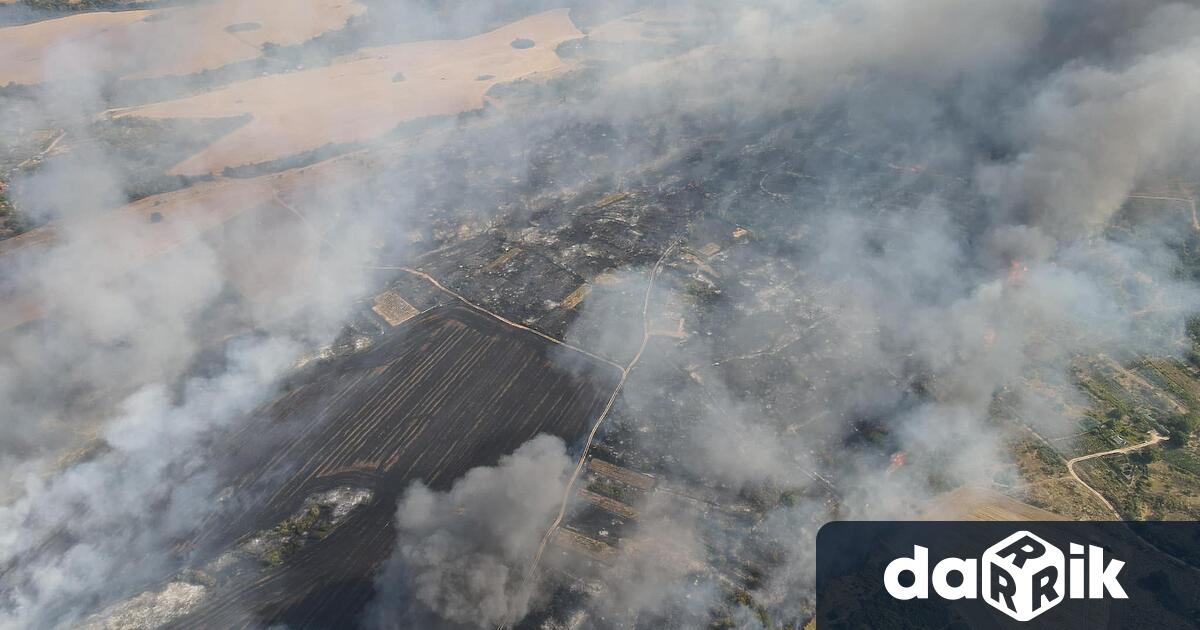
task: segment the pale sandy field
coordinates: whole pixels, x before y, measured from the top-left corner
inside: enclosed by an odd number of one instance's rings
[[[114,74],[128,79],[190,74],[262,56],[262,44],[295,45],[344,26],[347,20],[366,11],[365,7],[351,0],[223,0],[219,2],[160,9],[85,13],[0,29],[0,86],[12,83],[26,85],[59,80],[77,80],[100,74]]]
[[[559,43],[583,36],[562,9],[538,14],[484,34],[462,40],[419,42],[364,50],[324,68],[259,78],[189,98],[127,110],[118,114],[168,118],[204,118],[251,113],[255,119],[173,169],[179,173],[199,173],[284,157],[332,143],[378,138],[404,121],[483,108],[487,89],[498,82],[555,72],[566,66],[553,50]],[[108,212],[64,222],[54,222],[0,243],[0,261],[18,257],[34,260],[52,247],[82,245],[71,241],[116,238],[123,244],[112,269],[134,269],[170,251],[204,238],[232,268],[259,269],[262,273],[234,275],[229,280],[246,296],[269,295],[271,283],[286,284],[287,266],[303,271],[306,253],[316,252],[323,216],[305,216],[307,199],[318,199],[369,174],[372,167],[361,153],[352,153],[302,168],[247,179],[219,179],[172,192],[151,196]],[[8,294],[0,303],[0,331],[54,314],[54,302],[34,287]],[[271,242],[281,249],[269,269],[264,265],[232,264],[249,256],[259,258]],[[533,40],[532,48],[513,47],[516,39]],[[265,238],[262,225],[272,230]]]
[[[280,75],[260,77],[187,98],[122,110],[112,115],[157,118],[215,118],[251,114],[253,120],[172,169],[172,174],[194,175],[220,171],[224,168],[266,162],[333,144],[370,140],[384,135],[403,122],[476,110],[484,106],[486,92],[497,83],[559,70],[565,65],[554,50],[559,43],[582,36],[563,8],[534,15],[485,34],[461,40],[416,42],[363,50],[327,66]],[[533,48],[518,49],[511,44],[520,38],[534,41]]]
[[[921,520],[974,521],[1052,521],[1069,520],[1062,516],[1021,502],[991,490],[977,487],[963,487],[934,498],[920,517]]]
[[[293,274],[287,271],[289,267],[301,275],[320,241],[320,217],[307,217],[297,199],[318,198],[317,191],[327,191],[350,185],[367,171],[359,165],[357,156],[347,156],[308,167],[249,179],[223,179],[198,184],[188,188],[145,198],[108,212],[73,221],[68,225],[57,221],[0,243],[0,265],[19,256],[34,260],[53,246],[81,246],[85,249],[98,242],[120,242],[107,263],[109,270],[134,269],[170,251],[204,238],[227,263],[231,283],[251,299],[277,297],[267,278],[273,278],[277,289],[284,290]],[[0,332],[54,314],[54,302],[36,287],[24,287],[0,298]],[[236,264],[252,257],[256,264]],[[236,221],[241,222],[230,230],[222,229]]]

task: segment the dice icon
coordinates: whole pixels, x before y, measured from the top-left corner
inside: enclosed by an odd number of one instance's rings
[[[990,547],[984,552],[982,560],[982,590],[985,601],[1018,621],[1029,621],[1053,607],[1065,598],[1064,582],[1065,556],[1057,547],[1027,531],[1019,531]]]

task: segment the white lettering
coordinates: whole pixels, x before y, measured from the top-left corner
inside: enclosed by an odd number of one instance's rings
[[[901,600],[922,599],[928,599],[928,549],[920,546],[914,546],[913,558],[899,558],[892,561],[885,570],[884,581],[886,590],[894,597]],[[913,575],[914,580],[911,586],[901,586],[898,575],[907,571]]]

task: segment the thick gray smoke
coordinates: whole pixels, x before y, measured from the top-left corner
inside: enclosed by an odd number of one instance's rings
[[[1131,35],[1136,39],[1156,39],[1156,48],[1140,49],[1128,58],[1107,66],[1069,65],[1046,78],[1041,86],[1005,124],[1018,153],[1005,163],[982,165],[978,174],[981,186],[1004,208],[1018,207],[1028,220],[1056,236],[1069,237],[1102,229],[1135,186],[1147,176],[1169,172],[1189,158],[1198,140],[1190,104],[1200,87],[1200,66],[1195,58],[1200,42],[1193,33],[1161,33],[1158,22],[1168,16],[1186,21],[1196,21],[1196,12],[1174,4],[1149,16],[1147,26]]]
[[[69,624],[121,597],[176,572],[188,558],[180,548],[207,519],[231,507],[217,499],[229,480],[221,477],[224,454],[213,449],[223,437],[256,419],[251,412],[268,399],[302,353],[332,341],[352,300],[362,294],[366,273],[353,267],[361,260],[360,232],[340,233],[302,282],[276,291],[269,307],[235,308],[229,299],[233,284],[260,269],[305,268],[315,256],[294,240],[286,252],[264,245],[239,262],[200,235],[214,226],[206,215],[245,202],[236,191],[206,203],[204,196],[170,217],[169,233],[158,242],[147,239],[150,211],[119,210],[134,182],[116,165],[124,160],[94,134],[94,118],[105,109],[110,77],[91,65],[113,61],[136,68],[150,63],[155,51],[82,47],[69,39],[51,49],[41,85],[0,92],[6,137],[20,138],[37,129],[62,129],[62,141],[50,145],[67,152],[65,157],[45,156],[44,168],[17,170],[12,187],[13,199],[33,224],[46,223],[54,241],[49,247],[19,243],[5,257],[0,286],[6,304],[0,358],[0,628],[56,627]],[[247,240],[283,236],[274,224],[243,228]],[[358,202],[319,199],[333,213],[359,210]],[[144,151],[186,152],[195,140],[179,140],[180,147],[137,147]],[[184,32],[182,45],[204,35]]]
[[[2,626],[14,628],[45,627],[92,612],[106,588],[157,578],[171,560],[163,553],[211,514],[220,482],[211,466],[212,455],[205,450],[207,438],[247,415],[260,401],[264,383],[272,382],[294,358],[297,350],[276,340],[241,344],[231,350],[228,371],[214,378],[188,380],[181,404],[163,386],[148,386],[123,402],[118,415],[104,430],[103,438],[110,450],[94,459],[71,467],[50,478],[26,477],[23,495],[0,511],[4,534],[0,541],[0,564],[6,567],[4,579],[16,589],[6,594]]]
[[[418,483],[409,488],[400,501],[396,512],[397,548],[379,580],[376,607],[371,614],[380,626],[403,628],[430,624],[430,613],[450,623],[467,627],[493,627],[522,617],[527,612],[529,591],[524,588],[524,569],[540,543],[544,529],[557,513],[573,465],[561,440],[544,434],[530,441],[492,467],[473,468],[446,493],[437,493]]]
[[[897,0],[696,2],[661,2],[680,26],[670,47],[612,46],[585,86],[548,111],[495,113],[514,127],[446,179],[473,203],[468,175],[530,154],[532,131],[603,122],[622,138],[652,137],[587,165],[594,177],[620,186],[643,181],[629,169],[693,148],[707,131],[752,139],[718,147],[689,174],[737,212],[744,189],[723,188],[721,163],[751,160],[760,144],[861,145],[869,160],[952,177],[970,192],[955,199],[919,189],[895,212],[879,212],[866,162],[805,165],[826,184],[819,202],[780,197],[774,247],[732,254],[757,275],[725,279],[724,293],[746,297],[746,306],[723,332],[729,340],[770,338],[759,350],[777,352],[800,405],[783,413],[746,397],[720,369],[734,343],[691,341],[666,350],[675,363],[648,361],[632,373],[623,403],[626,417],[655,418],[661,398],[655,384],[688,366],[706,391],[701,411],[676,427],[650,426],[642,445],[682,476],[734,491],[833,478],[845,517],[902,517],[945,488],[987,481],[1008,462],[990,408],[998,393],[1012,393],[1024,421],[1036,427],[1063,423],[1022,381],[1069,382],[1068,361],[1079,354],[1168,352],[1200,297],[1193,284],[1176,279],[1172,233],[1147,228],[1107,232],[1131,192],[1192,174],[1200,141],[1195,102],[1200,85],[1200,12],[1193,3],[1050,0]],[[34,294],[54,317],[7,331],[0,345],[0,628],[46,627],[71,622],[179,568],[178,543],[221,507],[215,437],[246,424],[299,354],[330,341],[349,305],[368,286],[361,264],[377,237],[404,222],[422,200],[351,192],[354,174],[336,178],[308,200],[284,199],[312,217],[299,282],[242,310],[227,306],[233,287],[290,266],[296,253],[265,224],[250,242],[275,243],[235,262],[201,238],[138,265],[142,214],[105,221],[71,221],[118,207],[133,185],[92,135],[95,115],[160,89],[170,98],[265,71],[298,71],[296,57],[239,61],[232,70],[155,86],[110,83],[112,67],[87,62],[119,57],[122,68],[148,64],[157,51],[83,50],[66,43],[53,52],[45,86],[0,91],[0,109],[12,129],[64,128],[77,151],[16,182],[17,198],[35,221],[54,221],[61,240],[46,253],[5,257],[0,296]],[[478,626],[514,620],[529,610],[523,572],[555,513],[572,463],[561,443],[540,436],[491,469],[475,469],[445,494],[414,486],[397,507],[397,550],[379,581],[373,622]],[[606,572],[617,586],[597,597],[621,615],[696,614],[719,599],[720,584],[696,583],[690,571],[704,554],[703,517],[671,505],[647,506],[640,548],[670,547],[652,539],[669,531],[675,545],[669,562],[630,553]],[[545,1],[392,3],[368,27],[325,38],[299,58],[318,64],[367,44],[471,34],[553,6]],[[782,560],[754,595],[778,621],[803,621],[815,528],[828,516],[825,505],[803,501],[770,510],[754,535],[779,547]],[[849,440],[862,420],[884,423],[913,463],[903,474],[885,475],[869,457],[822,450]],[[584,303],[582,346],[612,357],[626,356],[632,327],[598,294]],[[642,8],[639,3],[606,2],[574,11],[594,23]],[[803,313],[803,328],[765,325],[757,314],[773,308]],[[843,121],[826,132],[784,133],[822,115]],[[80,458],[62,458],[62,449],[90,443],[99,446]],[[665,279],[662,293],[684,301],[684,287]],[[180,161],[196,150],[190,137],[175,145]],[[737,625],[753,628],[755,614],[740,610]],[[202,354],[216,346],[223,356],[214,368]],[[180,220],[183,234],[212,227]],[[552,163],[547,179],[571,183]]]
[[[786,486],[815,464],[812,448],[821,436],[844,435],[857,420],[884,421],[914,469],[892,476],[850,453],[827,457],[822,470],[841,491],[842,517],[908,518],[936,493],[963,484],[985,485],[1008,464],[1005,429],[993,422],[991,405],[1000,391],[1015,395],[1021,419],[1036,429],[1064,429],[1068,422],[1026,384],[1035,380],[1070,387],[1069,361],[1079,355],[1106,351],[1123,356],[1174,352],[1183,321],[1200,299],[1194,284],[1177,279],[1175,256],[1154,229],[1113,238],[1100,236],[1133,190],[1186,170],[1198,142],[1192,93],[1199,85],[1196,30],[1166,26],[1196,20],[1195,8],[1174,3],[1133,12],[1096,6],[1089,18],[1106,26],[1094,40],[1072,35],[1075,47],[1056,47],[1052,27],[1068,2],[964,3],[851,2],[738,8],[732,35],[740,53],[778,61],[778,73],[758,74],[742,65],[725,77],[718,64],[700,65],[715,85],[740,85],[731,98],[747,117],[773,108],[756,101],[783,98],[777,107],[846,108],[859,134],[879,136],[867,146],[907,145],[897,161],[940,170],[956,162],[974,163],[972,187],[985,202],[983,213],[929,193],[907,211],[868,213],[873,201],[856,193],[854,169],[832,174],[840,184],[831,204],[819,209],[795,208],[815,216],[791,241],[800,253],[741,264],[771,270],[794,299],[790,307],[827,315],[794,339],[778,332],[794,381],[808,387],[807,403],[789,418],[760,412],[707,379],[714,403],[689,429],[643,445],[709,483],[749,489],[766,482]],[[822,505],[779,507],[768,515],[759,534],[781,545],[787,559],[756,595],[783,621],[803,622],[803,596],[810,589],[813,532],[827,513]],[[633,375],[627,400],[632,417],[653,416],[656,391],[637,396],[637,383],[668,379],[643,366]],[[730,358],[700,344],[689,344],[675,363],[713,366]],[[720,102],[709,85],[676,73],[672,88]],[[723,331],[730,339],[754,337],[763,320],[746,317],[743,324]],[[740,295],[766,288],[737,277],[723,287]],[[621,346],[599,349],[616,356]],[[715,56],[738,57],[725,48]]]
[[[1011,463],[1005,450],[1008,430],[994,421],[992,405],[1002,391],[1022,421],[1036,429],[1062,431],[1072,419],[1059,415],[1031,381],[1071,389],[1070,360],[1102,351],[1120,356],[1176,352],[1184,318],[1195,311],[1200,295],[1193,284],[1178,278],[1170,238],[1154,227],[1104,234],[1132,191],[1189,171],[1198,139],[1192,93],[1200,84],[1195,29],[1168,27],[1197,19],[1196,8],[1178,3],[1132,10],[1096,6],[1087,17],[1097,28],[1059,43],[1054,26],[1073,10],[1065,2],[963,3],[848,2],[740,6],[725,12],[715,36],[723,45],[678,63],[631,70],[615,79],[619,117],[652,111],[669,119],[685,111],[734,106],[739,122],[791,108],[806,114],[842,108],[870,147],[901,148],[887,159],[936,170],[964,172],[982,207],[928,192],[905,211],[875,212],[854,168],[831,174],[835,191],[825,208],[794,208],[811,216],[789,241],[795,254],[744,253],[739,270],[758,266],[782,283],[793,307],[825,315],[796,338],[774,331],[794,380],[808,389],[803,407],[784,419],[730,393],[719,377],[704,379],[712,404],[681,434],[653,428],[641,444],[677,471],[714,485],[747,489],[766,483],[787,487],[811,470],[833,478],[841,497],[841,517],[906,518],[918,513],[933,495],[963,484],[986,485]],[[777,508],[768,515],[758,535],[775,542],[787,557],[756,594],[781,621],[801,622],[811,578],[813,532],[828,513],[823,505],[804,503]],[[812,452],[823,437],[845,436],[857,420],[883,421],[912,464],[903,474],[888,475],[867,457]],[[669,381],[679,365],[714,366],[730,357],[702,343],[685,343],[670,366],[638,366],[625,393],[626,417],[653,418],[662,398],[652,383]],[[586,304],[576,342],[614,358],[629,356],[629,306],[597,298]],[[644,612],[680,600],[680,579],[638,591]],[[738,308],[761,309],[767,288],[743,277],[724,281],[726,292],[754,296]],[[731,339],[761,336],[762,319],[749,317],[720,332]],[[613,569],[604,583],[622,585],[621,571]]]

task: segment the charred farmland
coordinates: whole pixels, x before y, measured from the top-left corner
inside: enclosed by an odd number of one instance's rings
[[[47,308],[20,309],[0,343],[0,399],[26,404],[0,432],[0,468],[14,473],[15,507],[1,506],[0,572],[0,626],[146,625],[183,627],[660,628],[802,627],[811,616],[810,549],[815,528],[830,518],[922,515],[931,497],[974,482],[1020,507],[983,494],[981,514],[1037,514],[1020,500],[1068,516],[1177,516],[1197,513],[1194,495],[1168,496],[1196,471],[1197,368],[1157,357],[1166,345],[1141,342],[1141,332],[1166,330],[1195,293],[1162,271],[1173,264],[1141,227],[1188,232],[1179,252],[1190,274],[1196,260],[1194,177],[1185,167],[1164,183],[1122,181],[1121,169],[1149,160],[1155,134],[1097,149],[1088,143],[1125,125],[1101,121],[1055,134],[1022,117],[1030,93],[1058,94],[1043,76],[1019,91],[967,53],[975,38],[856,64],[878,44],[858,21],[812,41],[843,16],[779,38],[763,27],[799,20],[783,2],[625,11],[624,2],[535,18],[570,34],[557,48],[548,31],[514,32],[474,51],[461,42],[531,15],[542,3],[390,3],[360,0],[369,11],[304,42],[264,44],[248,58],[185,76],[104,79],[102,112],[79,111],[80,123],[41,122],[12,163],[25,166],[0,217],[37,217],[29,192],[52,191],[44,206],[84,206],[90,222],[56,221],[0,244],[23,266],[0,279]],[[444,60],[460,66],[464,101],[411,120],[400,105],[446,83]],[[1078,154],[1078,188],[1041,198],[1031,173]],[[1130,194],[1130,216],[1102,234],[1076,229],[1075,205],[1109,208]],[[1035,46],[987,11],[983,57]],[[110,166],[112,202],[79,204],[79,172]],[[375,109],[368,131],[316,124],[344,106]],[[363,47],[405,44],[432,51],[426,66]],[[254,37],[272,24],[236,15],[216,35]],[[49,486],[20,483],[29,450],[39,446]],[[178,120],[215,95],[236,119]],[[43,591],[44,573],[66,566],[91,577]],[[38,88],[0,88],[0,100],[37,108]],[[167,175],[202,153],[222,158],[190,175]],[[113,270],[98,264],[117,248],[133,257]],[[536,73],[490,66],[491,51],[515,63]],[[1055,367],[1069,355],[1081,393]],[[1072,208],[1042,222],[1041,205]],[[1169,101],[1161,87],[1136,107]],[[70,391],[69,409],[42,403]],[[57,467],[57,451],[87,442]],[[423,4],[430,24],[405,19]],[[1153,355],[1130,365],[1121,349]]]
[[[197,545],[216,550],[287,519],[309,496],[341,487],[370,489],[373,498],[330,532],[273,563],[265,563],[251,586],[233,578],[226,589],[219,582],[211,599],[192,614],[176,622],[177,627],[230,627],[247,623],[285,623],[290,627],[330,627],[352,620],[372,595],[371,580],[378,564],[387,557],[396,538],[390,526],[398,496],[413,480],[441,490],[474,466],[487,465],[543,431],[574,443],[602,406],[615,380],[614,368],[581,355],[568,369],[550,354],[548,342],[528,332],[518,330],[460,304],[454,303],[429,309],[390,332],[371,350],[313,368],[309,377],[263,409],[259,420],[282,430],[289,440],[272,446],[275,455],[246,469],[237,481],[238,491],[262,498],[260,504],[228,522],[208,524]],[[258,453],[263,445],[251,435],[261,430],[251,427],[232,441]]]

